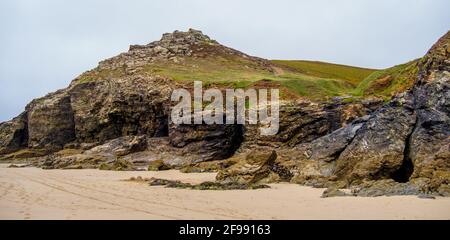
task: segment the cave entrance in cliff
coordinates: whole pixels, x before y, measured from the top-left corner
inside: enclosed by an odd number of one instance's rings
[[[244,140],[244,134],[245,130],[244,125],[240,124],[237,124],[236,129],[236,131],[233,137],[232,138],[232,145],[229,152],[229,157],[233,156],[235,153],[241,146]]]
[[[169,131],[168,116],[164,117],[163,117],[157,120],[157,123],[158,127],[155,133],[155,137],[168,137],[169,135]]]
[[[226,146],[222,147],[222,151],[220,151],[216,154],[215,154],[213,158],[219,160],[226,159],[232,157],[241,146],[244,140],[244,134],[245,130],[244,125],[240,124],[232,124],[234,125],[229,125],[225,131],[228,132],[230,137],[227,144],[225,144]]]
[[[410,178],[414,171],[414,165],[410,155],[411,151],[410,147],[411,145],[411,139],[416,127],[416,124],[411,131],[407,136],[405,140],[405,146],[403,152],[403,159],[402,164],[399,169],[398,169],[394,172],[391,174],[391,178],[395,181],[400,183],[404,183],[408,182]],[[416,122],[417,124],[417,120],[416,118]]]
[[[408,182],[414,170],[414,167],[411,159],[409,157],[404,159],[402,164],[400,168],[393,173],[392,172],[391,178],[395,181],[400,183],[404,183]]]

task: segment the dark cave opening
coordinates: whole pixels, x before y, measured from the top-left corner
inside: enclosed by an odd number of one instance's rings
[[[168,116],[163,117],[156,120],[158,128],[155,132],[154,136],[157,137],[168,137],[169,135],[169,131]]]
[[[224,131],[225,133],[224,137],[225,137],[222,141],[222,146],[220,147],[221,151],[217,151],[212,158],[217,160],[226,159],[232,157],[241,146],[241,145],[244,140],[244,125],[239,124],[235,124],[233,125],[223,125],[219,127],[221,128],[225,128]]]
[[[405,140],[405,145],[403,153],[403,160],[402,164],[399,169],[392,173],[391,178],[395,181],[400,183],[404,183],[408,182],[414,170],[414,165],[410,156],[410,152],[411,140],[413,134],[416,128],[417,124],[417,118],[411,131],[408,135]]]
[[[230,157],[234,155],[236,151],[240,148],[244,140],[244,132],[245,130],[244,125],[238,124],[236,124],[234,133],[232,136],[231,141],[232,143],[230,148],[228,152],[229,152],[229,155],[226,157]]]
[[[413,172],[414,168],[413,164],[410,158],[407,158],[406,160],[405,158],[400,168],[394,172],[391,176],[391,178],[395,181],[400,183],[404,183],[408,182]]]

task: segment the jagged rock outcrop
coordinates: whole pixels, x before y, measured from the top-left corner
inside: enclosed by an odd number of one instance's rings
[[[363,125],[349,145],[345,149],[338,157],[336,161],[336,168],[334,173],[340,179],[345,179],[351,182],[355,180],[366,179],[373,179],[396,178],[395,174],[402,166],[404,159],[404,154],[409,136],[412,133],[416,118],[413,106],[412,98],[408,95],[391,101],[391,102],[373,114],[371,118]],[[398,176],[399,181],[407,181],[410,176]]]
[[[294,149],[284,150],[280,153],[283,165],[288,166],[294,174],[292,181],[304,184],[312,184],[318,186],[326,186],[334,182],[342,187],[347,186],[358,186],[362,189],[357,191],[356,195],[382,195],[384,188],[386,194],[415,194],[432,192],[447,196],[449,192],[450,172],[450,116],[449,112],[450,92],[449,54],[450,32],[439,40],[421,61],[420,70],[414,89],[398,96],[381,108],[368,116],[358,119],[345,127],[311,142],[297,145]],[[386,184],[381,184],[380,180],[384,180]]]
[[[129,51],[99,63],[99,69],[115,69],[128,68],[134,71],[138,70],[149,63],[167,61],[177,63],[187,57],[198,58],[220,56],[238,56],[252,61],[256,66],[269,71],[273,71],[270,62],[267,60],[251,56],[219,44],[217,41],[211,39],[200,31],[191,29],[186,32],[176,31],[172,33],[163,34],[161,40],[150,43],[146,45],[131,45]]]
[[[318,103],[304,100],[286,104],[280,107],[279,132],[273,136],[263,136],[259,134],[259,124],[254,125],[246,124],[245,126],[244,141],[241,147],[241,152],[256,146],[266,146],[279,147],[284,145],[293,146],[303,143],[308,143],[333,132],[343,127],[357,119],[370,113],[377,109],[381,102],[380,100],[373,100],[366,103],[343,103],[339,98],[332,102]]]
[[[76,83],[77,78],[68,90],[71,97],[71,104],[74,114],[74,120],[77,142],[84,143],[92,143],[101,142],[122,136],[144,134],[151,137],[156,136],[166,136],[168,129],[168,120],[169,100],[172,88],[170,80],[159,77],[138,74],[129,76],[113,78],[82,83]]]
[[[97,68],[84,73],[72,81],[69,87],[32,101],[21,116],[0,125],[0,144],[1,154],[11,153],[28,147],[25,157],[35,157],[57,152],[63,149],[78,149],[87,150],[102,144],[112,145],[111,140],[129,136],[144,135],[148,138],[160,137],[168,139],[160,141],[164,150],[150,149],[147,153],[152,154],[148,161],[159,157],[174,164],[183,164],[202,161],[227,158],[233,155],[242,142],[243,129],[241,125],[191,125],[169,126],[170,95],[175,87],[190,88],[189,83],[180,83],[150,72],[142,71],[142,66],[156,61],[171,62],[177,58],[181,60],[185,57],[201,58],[216,55],[243,58],[254,67],[272,70],[269,61],[251,56],[221,45],[200,32],[192,29],[187,32],[178,32],[164,34],[161,40],[142,46],[131,46],[130,51],[101,62]],[[91,154],[95,159],[97,154],[87,151],[82,158],[86,158],[86,154]],[[71,165],[73,160],[65,158],[67,165]],[[51,160],[58,166],[65,165]],[[169,160],[169,156],[177,160]],[[108,152],[106,147],[103,152]],[[120,155],[130,154],[125,152]],[[10,155],[5,158],[16,156]]]
[[[411,136],[408,152],[408,156],[414,167],[413,178],[425,178],[430,180],[430,187],[446,194],[450,194],[450,85],[450,31],[435,44],[421,61],[419,74],[414,91],[414,95],[416,104],[417,122],[414,131]]]
[[[300,144],[291,149],[283,149],[280,153],[281,156],[280,165],[288,169],[292,169],[294,176],[292,180],[293,182],[305,184],[311,179],[323,178],[327,179],[333,176],[336,168],[336,160],[340,155],[353,140],[357,132],[364,124],[367,119],[363,118],[356,122],[317,139],[311,142]]]

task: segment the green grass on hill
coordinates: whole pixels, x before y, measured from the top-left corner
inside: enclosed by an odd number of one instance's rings
[[[224,84],[234,82],[250,81],[251,82],[274,76],[270,71],[264,69],[254,64],[255,63],[245,59],[239,58],[232,59],[220,57],[208,58],[190,58],[186,57],[181,63],[167,62],[155,62],[144,67],[144,71],[156,74],[167,76],[177,81],[188,81],[200,80],[205,82],[224,83]]]
[[[205,88],[212,86],[234,88],[246,88],[257,84],[262,80],[267,80],[262,84],[267,84],[280,87],[281,99],[291,99],[299,97],[304,97],[316,100],[325,100],[335,96],[351,95],[359,97],[374,96],[389,97],[394,93],[401,91],[410,87],[413,83],[412,79],[416,72],[417,61],[414,61],[383,70],[375,70],[342,65],[321,62],[301,61],[290,61],[278,60],[272,61],[275,65],[273,70],[261,66],[254,60],[236,55],[217,55],[209,57],[185,57],[178,62],[168,61],[159,61],[150,63],[143,67],[141,71],[168,77],[176,81],[183,82],[202,81]],[[127,72],[123,67],[112,70],[104,70],[95,69],[84,73],[76,79],[80,83],[124,76]]]
[[[360,83],[351,93],[352,95],[359,96],[377,96],[385,98],[389,98],[394,95],[409,89],[413,86],[415,79],[417,75],[418,69],[417,65],[419,60],[417,59],[404,64],[402,64],[389,68],[383,70],[375,71]]]
[[[304,74],[309,76],[313,76],[321,78],[334,79],[344,80],[356,85],[371,74],[376,70],[372,69],[362,68],[337,64],[328,63],[315,61],[291,60],[272,60],[272,62],[276,64],[293,70]]]
[[[340,79],[329,79],[315,76],[311,76],[283,67],[281,73],[275,73],[259,66],[247,59],[237,57],[233,59],[220,57],[211,58],[206,58],[185,58],[181,63],[165,62],[153,63],[145,67],[144,71],[169,77],[177,81],[188,81],[201,80],[206,88],[210,85],[221,87],[246,88],[261,80],[268,80],[273,81],[273,84],[281,86],[281,96],[287,97],[298,96],[306,97],[314,99],[327,99],[331,96],[345,95],[354,87],[349,81]]]
[[[77,83],[85,83],[89,82],[102,80],[110,78],[118,78],[124,76],[126,73],[124,67],[123,67],[111,70],[102,69],[102,70],[95,69],[88,71],[85,72],[76,78]]]

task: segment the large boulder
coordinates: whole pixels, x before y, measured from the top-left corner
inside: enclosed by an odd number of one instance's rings
[[[236,163],[225,169],[220,170],[216,178],[219,182],[226,183],[230,183],[230,182],[242,184],[255,184],[270,180],[270,175],[275,174],[272,170],[276,159],[277,155],[275,151],[252,151],[252,152],[233,157],[227,161],[233,161]]]

